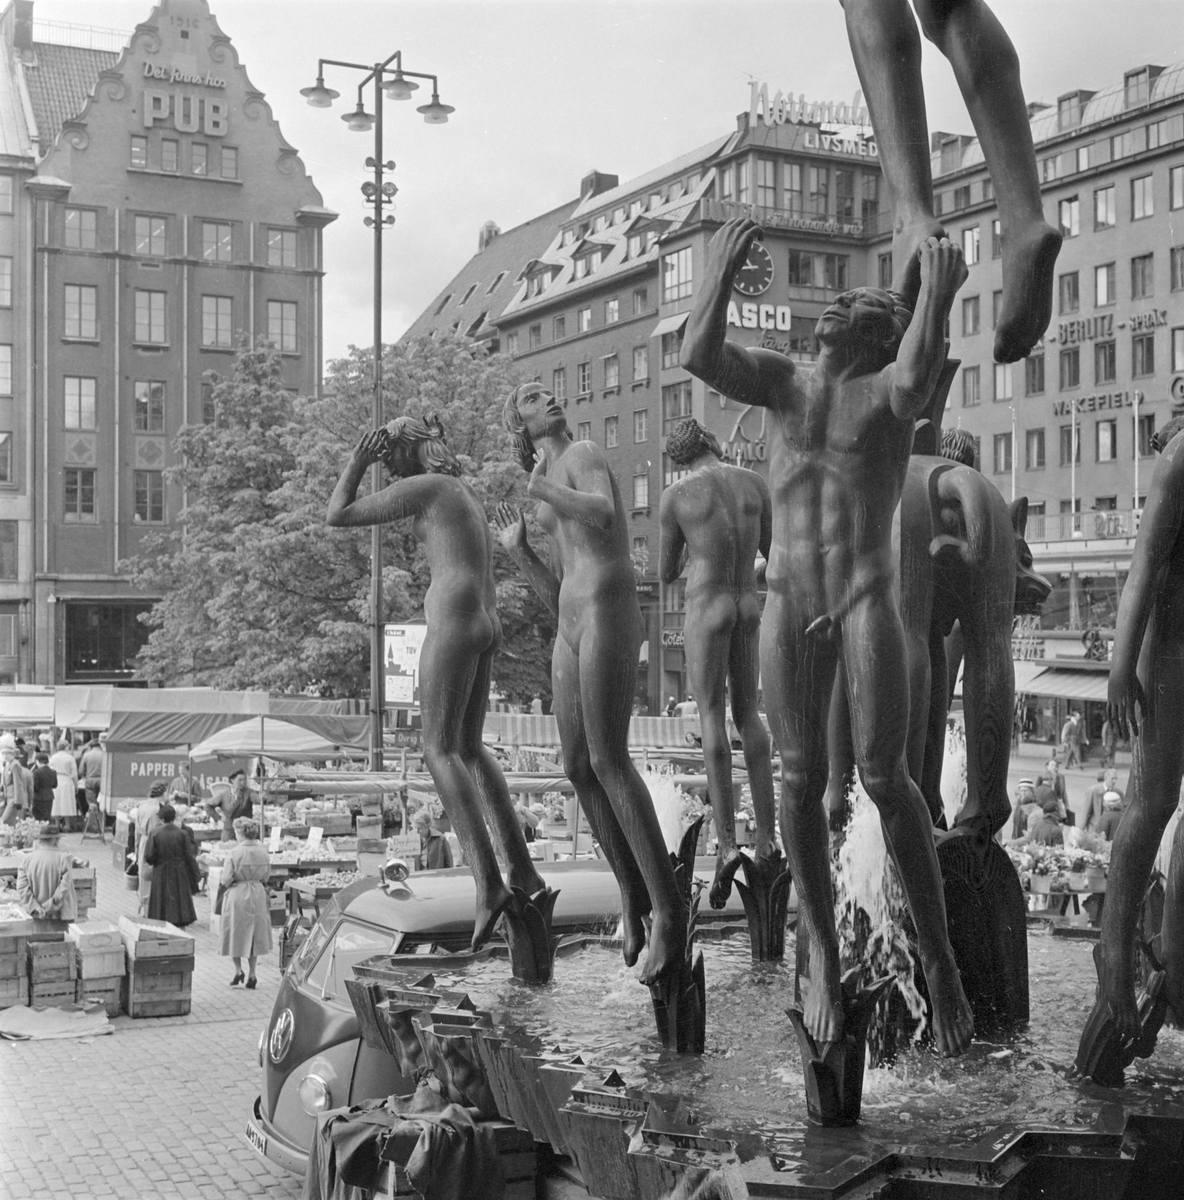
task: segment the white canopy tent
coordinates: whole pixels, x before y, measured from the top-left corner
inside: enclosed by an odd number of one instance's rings
[[[335,744],[311,731],[280,719],[258,715],[235,723],[217,731],[190,748],[189,754],[192,759],[205,759],[223,757],[234,758],[256,755],[277,759],[302,761],[340,757],[351,749],[362,753],[366,746],[359,744]]]

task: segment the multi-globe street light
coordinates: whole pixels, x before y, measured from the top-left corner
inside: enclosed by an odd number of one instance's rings
[[[355,132],[375,131],[375,154],[364,163],[374,176],[362,185],[362,193],[375,212],[364,221],[374,232],[373,265],[373,381],[372,419],[375,429],[384,423],[382,392],[383,364],[382,321],[382,234],[385,226],[394,224],[395,218],[383,211],[393,207],[397,186],[384,175],[395,169],[395,162],[383,160],[383,104],[384,98],[397,101],[409,100],[420,85],[413,80],[431,80],[432,101],[417,108],[429,125],[445,123],[454,108],[439,101],[437,76],[403,70],[401,50],[381,62],[368,65],[319,58],[316,85],[300,90],[311,106],[327,109],[340,94],[324,85],[324,67],[329,66],[367,72],[358,87],[356,109],[341,118]],[[381,525],[372,528],[370,611],[370,770],[381,770],[383,766],[384,640]],[[371,489],[376,492],[382,487],[381,465],[373,465]],[[373,83],[374,111],[367,113],[364,102],[365,88]]]

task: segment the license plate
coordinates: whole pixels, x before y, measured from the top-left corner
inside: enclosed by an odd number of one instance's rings
[[[246,1139],[253,1149],[261,1156],[266,1157],[267,1140],[266,1136],[249,1121],[246,1123]]]

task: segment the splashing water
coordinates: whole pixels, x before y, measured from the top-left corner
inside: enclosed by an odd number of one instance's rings
[[[968,795],[967,749],[964,722],[949,720],[946,727],[945,750],[940,785],[947,828],[953,828],[957,815],[965,805]]]
[[[690,823],[686,818],[687,793],[674,782],[673,773],[670,769],[648,769],[641,775],[648,789],[660,824],[667,849],[671,853],[677,853],[683,833]]]

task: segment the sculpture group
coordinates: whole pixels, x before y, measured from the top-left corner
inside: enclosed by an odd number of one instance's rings
[[[1026,502],[1006,505],[995,488],[941,440],[940,417],[952,373],[943,332],[967,267],[934,216],[917,31],[905,0],[844,0],[849,36],[896,208],[893,290],[861,287],[836,296],[817,322],[815,364],[727,340],[726,308],[760,226],[745,216],[727,222],[715,235],[682,348],[683,367],[732,401],[769,410],[769,481],[725,462],[716,439],[693,419],[679,424],[666,447],[684,475],[662,494],[660,577],[668,584],[686,575],[685,652],[690,685],[698,701],[719,856],[708,902],[722,908],[735,879],[748,910],[754,957],[781,957],[790,877],[799,901],[797,1027],[814,1089],[843,1097],[815,1118],[843,1122],[857,1112],[862,1028],[876,994],[841,969],[828,850],[828,811],[837,808],[853,771],[877,808],[915,927],[936,1049],[957,1056],[975,1033],[1027,1020],[1026,944],[1020,884],[993,839],[1010,813],[1006,787],[1014,686],[1009,640],[1013,614],[1036,611],[1048,592],[1023,541]],[[621,889],[624,957],[652,990],[661,1034],[676,1049],[702,1048],[705,1003],[685,863],[668,853],[647,789],[628,753],[627,737],[642,629],[622,496],[601,448],[572,440],[562,404],[535,381],[510,394],[503,410],[547,544],[544,557],[530,545],[524,514],[503,504],[492,520],[500,542],[557,620],[551,683],[566,772]],[[434,419],[400,418],[358,443],[330,501],[329,523],[346,526],[412,519],[432,573],[421,667],[425,759],[477,880],[476,949],[505,917],[516,976],[543,983],[553,969],[549,919],[555,898],[533,867],[500,770],[480,739],[499,627],[494,597],[490,524]],[[1110,718],[1134,732],[1133,802],[1116,835],[1099,960],[1099,995],[1078,1061],[1098,1079],[1146,1049],[1166,1001],[1184,1015],[1184,853],[1175,857],[1153,963],[1161,968],[1153,1004],[1136,1000],[1135,929],[1152,859],[1184,774],[1184,444],[1168,426],[1121,604],[1110,686]],[[1002,223],[1004,295],[994,354],[1003,363],[1025,356],[1047,327],[1059,235],[1046,224],[1014,49],[988,8],[977,0],[915,0],[923,31],[950,58],[992,173]],[[938,786],[952,681],[964,656],[969,800],[947,831]],[[730,697],[758,826],[751,859],[736,847],[731,754],[724,709]],[[395,480],[378,494],[356,498],[363,474],[383,461]],[[778,815],[768,736],[758,714],[758,680],[782,775]],[[764,615],[757,599],[757,554],[766,561]]]

